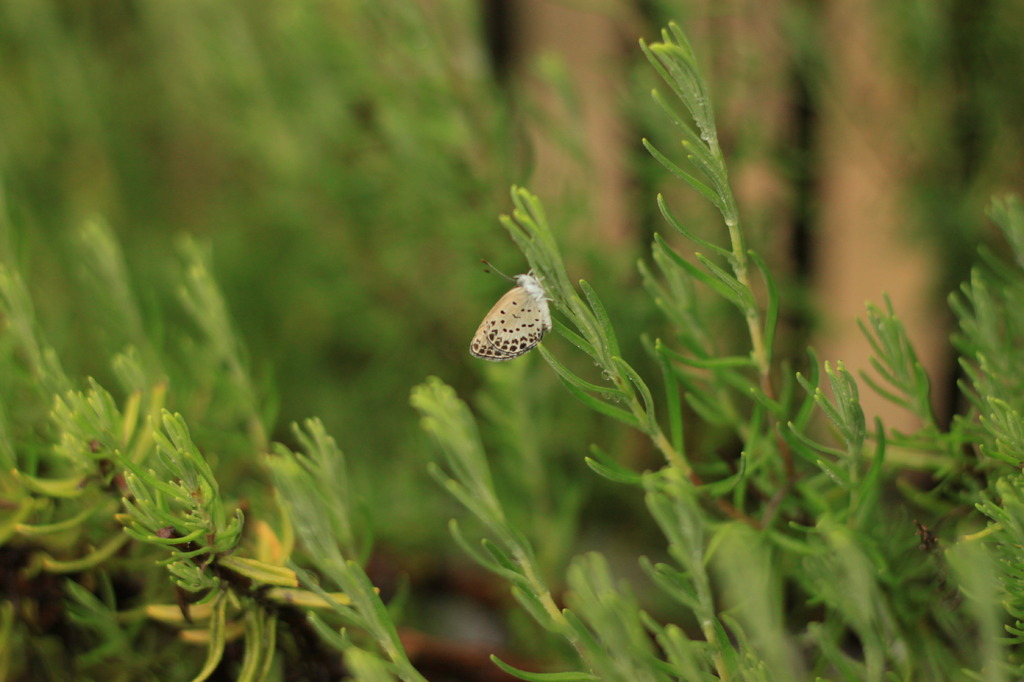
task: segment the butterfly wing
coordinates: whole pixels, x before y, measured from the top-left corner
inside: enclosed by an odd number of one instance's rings
[[[491,309],[484,318],[473,337],[470,347],[471,354],[482,359],[496,362],[510,360],[527,352],[536,346],[551,327],[551,320],[546,298],[534,296],[521,286],[517,286],[508,291]]]

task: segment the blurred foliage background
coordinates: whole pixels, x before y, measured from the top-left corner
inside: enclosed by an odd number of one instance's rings
[[[444,373],[468,387],[477,371],[465,353],[466,339],[501,283],[482,275],[478,260],[483,254],[515,271],[495,222],[517,170],[509,98],[498,86],[483,38],[481,10],[471,3],[441,3],[428,9],[408,3],[204,3],[188,6],[165,3],[12,3],[2,9],[3,188],[13,230],[4,238],[5,257],[18,259],[29,273],[41,316],[73,369],[103,380],[111,375],[106,358],[126,341],[117,329],[107,329],[76,281],[74,230],[99,215],[119,234],[147,312],[146,331],[166,350],[180,351],[180,314],[175,312],[175,240],[187,232],[210,245],[218,278],[268,398],[280,406],[277,437],[287,439],[287,423],[318,413],[357,462],[377,521],[397,541],[445,532],[424,518],[421,507],[434,492],[423,476],[420,435],[405,400],[411,383],[430,373]]]
[[[528,185],[544,199],[570,265],[598,287],[632,358],[644,362],[636,330],[656,330],[654,304],[641,292],[634,264],[662,223],[653,196],[662,190],[678,214],[698,225],[711,211],[668,177],[639,144],[645,136],[668,148],[675,136],[647,94],[655,81],[634,41],[674,18],[688,28],[710,74],[726,152],[755,246],[772,259],[786,290],[784,353],[799,358],[825,308],[812,287],[841,243],[819,229],[839,204],[854,233],[877,221],[869,203],[860,214],[831,199],[856,189],[836,168],[850,167],[901,193],[893,226],[935,266],[923,274],[928,301],[938,301],[965,276],[974,244],[988,238],[982,211],[991,193],[1020,186],[1024,111],[1024,5],[1002,2],[872,2],[867,22],[845,21],[857,4],[652,2],[291,1],[7,0],[0,5],[0,259],[17,264],[28,281],[38,315],[70,374],[113,384],[109,358],[139,333],[169,358],[168,373],[188,375],[187,321],[176,300],[182,235],[194,235],[208,250],[261,392],[272,439],[291,443],[288,423],[318,415],[346,453],[385,565],[379,569],[448,590],[444,554],[456,554],[445,525],[451,506],[425,472],[427,442],[407,401],[410,386],[435,373],[467,397],[481,389],[515,391],[540,450],[584,490],[577,543],[552,550],[552,567],[589,545],[644,544],[632,510],[640,505],[581,466],[589,443],[598,442],[639,470],[656,460],[642,441],[575,404],[536,357],[498,368],[471,359],[466,347],[480,317],[509,284],[482,273],[481,256],[513,275],[524,265],[495,218],[509,209],[508,185]],[[114,328],[77,269],[78,231],[93,218],[107,223],[122,243],[144,317],[138,330]],[[251,467],[235,466],[221,487],[238,496],[267,494],[255,452]],[[870,152],[866,166],[830,146],[850,120],[863,122],[853,145]],[[953,377],[951,352],[926,361]],[[845,73],[857,73],[859,89],[843,100]],[[487,434],[499,459],[503,443],[500,425]],[[922,333],[948,337],[940,317]],[[175,404],[188,420],[206,405]],[[860,52],[875,58],[859,65],[841,57]],[[612,78],[595,84],[584,77],[596,71]]]

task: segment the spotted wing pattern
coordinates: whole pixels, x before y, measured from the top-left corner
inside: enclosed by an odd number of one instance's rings
[[[516,286],[503,295],[487,314],[475,333],[470,346],[470,354],[488,361],[506,361],[524,354],[536,346],[551,327],[551,319],[547,300],[538,283],[531,277],[533,287]]]

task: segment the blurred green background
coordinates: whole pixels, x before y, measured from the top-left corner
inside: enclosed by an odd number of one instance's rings
[[[431,447],[408,404],[409,389],[435,373],[471,397],[490,367],[468,356],[468,342],[480,318],[510,283],[483,271],[482,256],[513,275],[526,266],[496,219],[511,206],[507,188],[530,180],[532,164],[513,97],[502,84],[502,65],[488,46],[486,9],[477,3],[235,2],[15,2],[0,6],[0,180],[7,217],[0,249],[27,277],[41,323],[73,376],[92,376],[113,387],[110,356],[135,340],[106,313],[76,263],[81,227],[96,218],[108,224],[123,244],[149,342],[169,357],[172,393],[176,371],[187,377],[189,324],[178,303],[181,236],[190,235],[206,246],[266,402],[274,439],[291,442],[290,422],[319,415],[347,453],[373,526],[383,542],[410,551],[434,551],[447,534],[448,501],[425,473]],[[578,467],[596,422],[563,394],[555,378],[530,357],[531,395],[524,398],[551,457],[569,454]],[[574,246],[574,259],[608,271],[595,257],[599,243]],[[229,495],[261,494],[250,483],[224,480]],[[578,203],[551,207],[553,221],[582,213]],[[199,406],[171,404],[188,418]],[[251,476],[262,478],[254,453]]]
[[[681,2],[565,4],[619,23],[619,31],[598,70],[612,63],[621,79],[605,100],[616,113],[624,216],[614,234],[599,229],[590,175],[567,185],[548,184],[537,145],[586,169],[593,148],[573,108],[580,85],[571,62],[529,50],[528,2],[242,2],[4,0],[0,5],[0,194],[4,215],[0,258],[17,264],[28,279],[39,317],[70,373],[112,384],[109,357],[134,340],[110,325],[76,266],[77,232],[93,218],[109,223],[124,247],[149,341],[185,374],[188,328],[175,296],[181,277],[178,244],[185,233],[209,245],[215,272],[266,398],[275,440],[290,441],[289,422],[319,415],[347,455],[382,547],[393,549],[402,572],[440,561],[438,548],[457,555],[446,534],[453,507],[424,472],[431,447],[408,404],[409,388],[436,374],[472,401],[484,385],[515,391],[543,454],[565,478],[593,491],[576,545],[558,548],[554,566],[587,544],[642,543],[631,527],[633,498],[592,476],[581,461],[592,441],[637,470],[658,463],[637,438],[576,405],[536,356],[498,367],[472,359],[466,349],[477,322],[509,283],[483,273],[482,256],[512,275],[526,266],[496,219],[510,208],[508,186],[522,184],[542,196],[571,266],[595,284],[617,325],[627,356],[642,363],[641,333],[657,336],[660,322],[633,269],[655,230],[665,230],[653,198],[662,190],[694,221],[716,217],[649,158],[638,142],[645,135],[667,150],[675,137],[647,95],[656,82],[634,42],[673,18],[692,29],[722,109],[723,142],[739,168],[753,161],[766,164],[788,208],[780,225],[770,202],[748,201],[753,246],[766,250],[788,289],[788,355],[799,357],[813,325],[806,284],[813,275],[814,223],[820,210],[817,119],[828,109],[833,84],[821,10],[784,2],[770,19],[788,99],[785,123],[767,125],[758,100],[739,112],[729,106],[750,76],[751,53],[731,19],[750,19],[744,8]],[[902,4],[879,13],[895,73],[917,84],[898,129],[915,131],[918,155],[899,181],[912,199],[905,223],[922,231],[940,266],[936,298],[965,274],[965,247],[985,237],[982,207],[994,191],[1019,188],[1024,107],[1021,4],[961,2]],[[254,467],[221,484],[228,495],[258,494],[263,474]],[[520,78],[537,78],[568,114],[552,116]],[[498,457],[504,444],[494,414],[487,435]],[[553,28],[564,44],[583,37],[567,25]],[[572,347],[551,337],[556,353]],[[171,404],[187,416],[191,405]]]

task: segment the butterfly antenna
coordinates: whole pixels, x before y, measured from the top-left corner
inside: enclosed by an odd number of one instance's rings
[[[485,272],[493,271],[508,280],[513,281],[513,278],[507,275],[497,268],[495,266],[485,259],[481,259],[481,262],[486,265],[489,270],[485,268]]]

